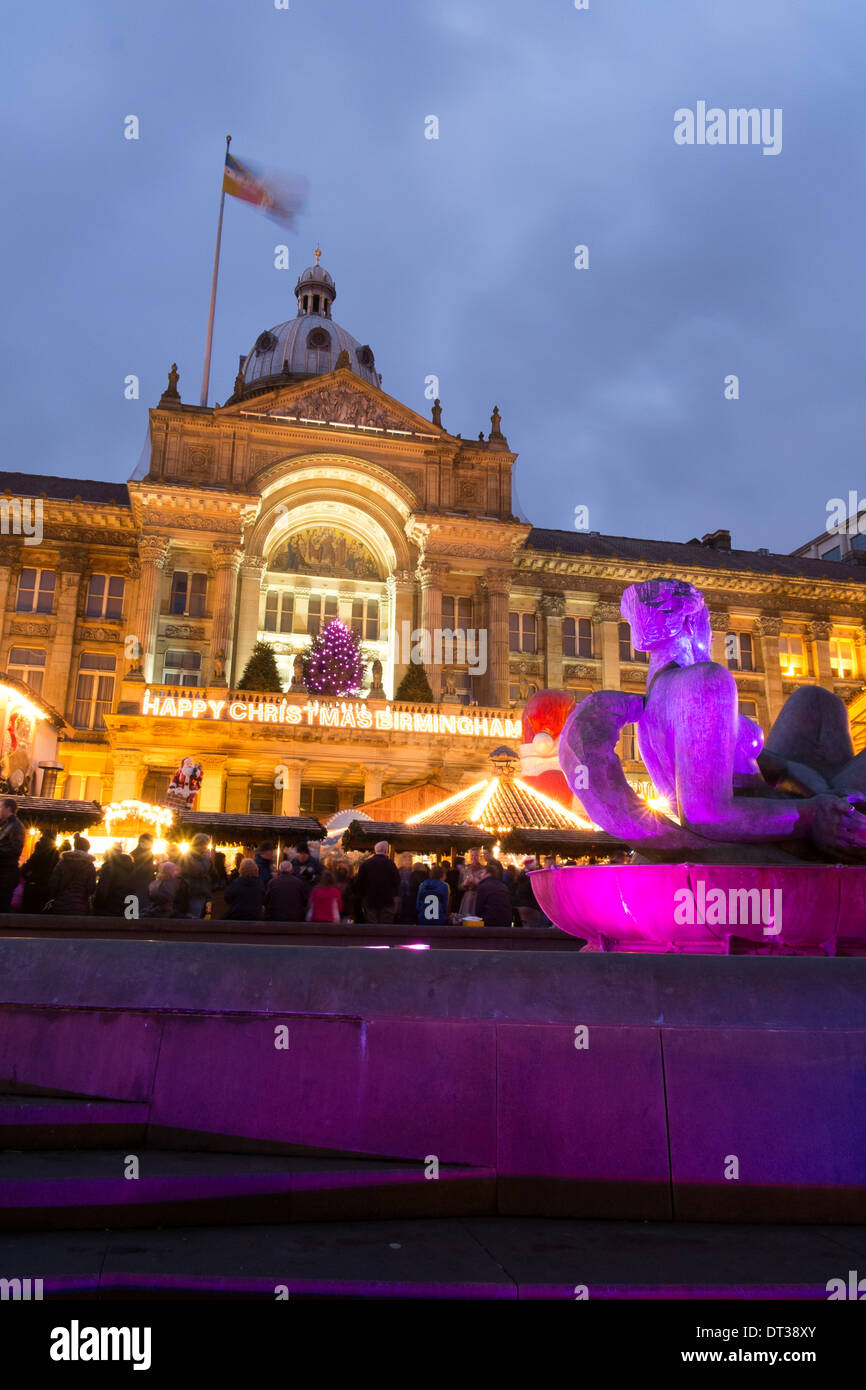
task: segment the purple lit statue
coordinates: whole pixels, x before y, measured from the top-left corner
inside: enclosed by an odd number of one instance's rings
[[[589,695],[570,716],[560,738],[560,762],[567,779],[596,825],[630,844],[646,860],[782,864],[810,859],[837,862],[866,862],[866,751],[855,757],[845,705],[836,695],[818,686],[802,687],[790,696],[771,730],[764,751],[762,729],[739,712],[737,685],[728,669],[710,660],[711,626],[702,593],[686,582],[658,577],[625,590],[621,612],[631,625],[633,648],[650,653],[646,696],[606,690]],[[651,809],[629,785],[615,750],[622,726],[635,723],[639,750],[657,791],[665,797],[679,821]]]

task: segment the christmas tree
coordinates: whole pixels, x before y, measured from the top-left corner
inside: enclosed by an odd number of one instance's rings
[[[338,619],[332,619],[315,637],[304,661],[304,678],[308,691],[313,694],[337,696],[359,696],[363,682],[366,663],[362,654],[360,636]]]
[[[282,687],[272,644],[262,641],[256,641],[237,689],[268,693],[281,691]]]
[[[395,693],[395,700],[420,703],[433,703],[433,694],[423,664],[412,662],[408,667]]]

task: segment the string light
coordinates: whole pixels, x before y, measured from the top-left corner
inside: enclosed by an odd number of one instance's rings
[[[168,828],[174,820],[174,812],[169,808],[150,804],[135,800],[123,800],[125,801],[111,803],[104,808],[103,819],[107,835],[111,834],[111,826],[114,821],[136,820],[143,821],[154,826],[160,831]]]

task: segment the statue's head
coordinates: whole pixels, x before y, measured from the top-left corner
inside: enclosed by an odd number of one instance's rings
[[[672,658],[684,665],[710,660],[712,637],[711,624],[702,593],[690,583],[672,578],[656,578],[627,587],[622,597],[621,614],[630,624],[634,649],[651,653],[664,647],[673,647]]]

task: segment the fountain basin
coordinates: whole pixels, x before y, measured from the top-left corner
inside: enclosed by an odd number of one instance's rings
[[[799,866],[716,865],[686,864],[578,866],[533,871],[530,878],[537,901],[553,923],[567,933],[585,938],[590,949],[657,953],[675,951],[699,954],[726,954],[731,952],[866,956],[866,866],[810,864]]]

